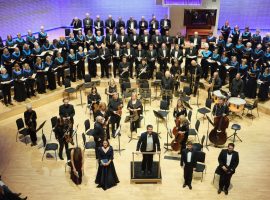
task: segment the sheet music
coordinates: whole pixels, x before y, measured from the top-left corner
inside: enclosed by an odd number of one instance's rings
[[[36,75],[36,73],[35,73],[30,77],[33,79],[35,79]]]
[[[79,61],[74,61],[75,66],[77,64],[78,64]]]
[[[43,70],[46,72],[50,71],[49,70],[49,67],[47,67]]]
[[[3,85],[11,83],[13,80],[9,80],[11,81],[4,81],[0,83],[3,84]]]
[[[225,66],[227,70],[231,68],[234,68],[234,66],[226,65],[228,66]]]

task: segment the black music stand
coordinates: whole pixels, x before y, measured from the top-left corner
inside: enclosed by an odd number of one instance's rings
[[[163,121],[161,122],[166,122],[165,118],[157,111],[153,110],[154,114],[156,118],[157,126],[157,133],[160,134],[159,131],[159,120]]]
[[[43,122],[42,122],[36,130],[36,134],[39,130],[42,130],[42,134],[44,134],[44,132],[43,128],[46,122],[46,120]],[[43,147],[43,144],[40,144],[42,145],[37,148],[39,149]]]
[[[138,139],[133,137],[133,132],[131,126],[132,128],[132,121],[133,123],[132,118],[131,116],[126,116],[129,118],[130,126],[130,136],[128,136],[130,139],[128,143],[129,143],[133,140],[137,140]]]
[[[208,144],[209,136],[209,129],[210,127],[209,126],[210,124],[214,126],[214,122],[212,121],[208,115],[206,115],[206,117],[208,121],[207,133],[206,144],[205,146],[209,152],[208,146],[210,146],[210,144]]]
[[[143,112],[145,113],[149,111],[150,110],[146,110],[146,100],[147,96],[149,98],[150,96],[150,105],[151,103],[151,89],[149,88],[140,88],[140,94],[141,98],[143,101]],[[145,123],[145,116],[144,118],[144,125]]]
[[[120,134],[121,130],[121,125],[119,125],[119,126],[115,132],[115,137],[119,136],[118,137],[118,149],[113,150],[115,151],[118,151],[121,156],[121,151],[125,150],[126,149],[121,149],[121,144],[120,140],[121,132]]]
[[[161,80],[156,80],[152,82],[151,85],[152,86],[155,88],[155,97],[152,98],[154,102],[154,100],[159,100],[159,96],[158,98],[157,93],[158,87],[161,87]]]
[[[165,90],[165,89],[161,91],[161,94],[162,98],[165,97],[165,99],[169,104],[169,101],[172,101],[173,95],[173,94],[172,90]]]
[[[80,104],[77,104],[77,106],[82,106],[82,108],[85,103],[82,102],[82,91],[84,88],[84,83],[80,84],[76,86],[76,91],[78,91],[79,89],[80,95]]]

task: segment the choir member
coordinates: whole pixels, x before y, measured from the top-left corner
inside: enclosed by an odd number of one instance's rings
[[[234,151],[234,145],[233,143],[229,143],[227,149],[223,149],[220,153],[218,158],[219,166],[218,166],[216,171],[220,176],[218,194],[220,194],[223,190],[226,196],[227,194],[228,196],[228,190],[230,185],[230,181],[233,174],[234,174],[237,167],[239,163],[239,157],[238,152]]]
[[[213,52],[215,48],[217,38],[216,40],[216,38],[213,34],[213,31],[210,31],[208,36],[207,37],[206,42],[207,42],[209,46],[209,49],[212,53]]]
[[[138,65],[138,68],[137,77],[142,80],[144,79],[148,79],[149,66],[148,65],[145,58],[142,58],[141,62],[142,63]]]
[[[179,65],[181,66],[181,65],[183,61],[183,51],[180,49],[178,44],[175,44],[174,48],[171,52],[170,58],[171,56],[171,61],[172,65],[174,64],[174,60],[178,60]]]
[[[246,88],[246,84],[248,72],[249,66],[247,65],[247,61],[246,59],[242,59],[241,65],[240,63],[238,70],[238,73],[240,73],[241,78],[243,81],[244,87],[244,91]]]
[[[191,85],[190,87],[193,92],[193,96],[195,97],[196,96],[199,84],[199,81],[202,75],[202,69],[200,65],[194,60],[192,60],[191,63],[191,81],[190,85]]]
[[[140,44],[138,44],[138,48],[136,49],[135,50],[135,64],[136,74],[138,78],[139,73],[139,69],[138,69],[140,64],[142,63],[142,59],[146,58],[146,53],[144,49],[142,49],[142,45]]]
[[[230,87],[231,96],[234,97],[241,97],[243,93],[244,86],[243,79],[242,81],[240,73],[237,73],[234,79],[233,79],[231,84]]]
[[[229,36],[231,31],[231,26],[230,28],[229,22],[230,21],[226,20],[224,25],[222,26],[221,31],[223,37],[226,42]]]
[[[11,49],[16,45],[15,40],[14,41],[11,35],[7,35],[7,37],[5,45],[9,50]]]
[[[150,35],[154,35],[156,30],[159,29],[159,24],[158,20],[157,20],[155,15],[153,15],[151,20],[149,22],[149,31]]]
[[[173,38],[169,35],[169,31],[165,31],[165,34],[162,39],[163,41],[163,43],[165,43],[168,49],[169,47],[170,49],[172,42],[173,44]]]
[[[98,54],[96,48],[95,50],[93,45],[90,45],[90,49],[88,51],[88,72],[90,75],[90,76],[95,78],[97,74],[97,68],[96,61],[98,57]]]
[[[79,50],[76,54],[77,60],[79,61],[77,65],[77,78],[80,80],[85,78],[85,56],[86,56],[83,50],[83,47],[80,46],[78,49]]]
[[[168,19],[168,15],[167,14],[163,17],[165,18],[160,20],[160,25],[161,35],[165,35],[166,31],[169,31],[171,27],[171,21],[172,20]]]
[[[65,63],[64,59],[61,54],[60,52],[57,52],[56,56],[54,60],[54,64],[56,65],[55,68],[57,72],[57,82],[60,87],[64,84],[65,78],[65,70],[64,72]],[[62,79],[62,81],[59,80]]]
[[[260,44],[258,44],[252,53],[251,58],[253,61],[253,62],[257,62],[259,66],[261,66],[263,62],[264,51],[262,49],[262,45]]]
[[[100,95],[97,91],[97,88],[93,86],[91,89],[91,90],[87,97],[87,101],[90,108],[90,112],[92,112],[94,117],[95,120],[97,109],[98,111],[99,104],[101,100],[101,96]]]
[[[76,45],[78,45],[77,42],[76,38],[74,37],[74,33],[70,33],[70,36],[68,40],[68,49],[74,49],[72,50],[76,51],[78,46]]]
[[[84,173],[84,153],[80,147],[76,147],[72,149],[71,150],[70,154],[71,156],[71,160],[70,158],[71,164],[71,170],[70,175],[71,173],[71,179],[76,185],[80,185],[82,182],[82,177]]]
[[[133,78],[133,71],[134,55],[135,53],[133,48],[131,46],[129,42],[127,42],[126,47],[123,51],[123,55],[126,57],[127,61],[129,64],[129,68],[130,78],[134,79]]]
[[[13,105],[11,98],[11,85],[12,79],[10,75],[8,74],[6,69],[4,68],[1,69],[0,80],[0,84],[4,99],[4,103],[6,106],[11,105]]]
[[[125,23],[122,19],[122,17],[119,17],[117,22],[116,23],[116,33],[119,35],[120,34],[122,29],[125,29]]]
[[[118,42],[122,50],[123,49],[127,46],[126,45],[127,41],[128,43],[128,38],[126,34],[125,35],[125,30],[123,29],[121,29],[120,34],[118,34],[117,38],[117,42]]]
[[[16,63],[20,65],[22,64],[22,56],[19,48],[17,46],[14,50],[14,51],[11,56],[11,57],[15,62]]]
[[[141,19],[141,21],[139,21],[139,35],[143,35],[145,29],[146,31],[148,28],[148,22],[146,21],[144,16],[142,16]]]
[[[112,15],[109,15],[107,20],[105,20],[105,22],[106,34],[108,34],[110,29],[112,29],[114,33],[115,25],[115,20],[112,19]]]
[[[82,28],[82,22],[78,17],[74,17],[72,20],[71,24],[69,25],[73,27],[73,33],[76,38],[77,35],[79,30],[80,32]]]
[[[266,37],[263,37],[262,43],[263,47],[264,50],[268,48],[266,47],[269,47],[270,45],[270,33],[268,33],[264,36]]]
[[[97,33],[94,41],[95,47],[97,50],[100,50],[102,46],[102,44],[106,43],[105,42],[105,39],[103,35],[101,35],[101,31],[97,31]]]
[[[194,60],[195,60],[196,62],[198,53],[196,48],[195,48],[193,43],[190,43],[190,44],[189,48],[186,48],[185,51],[185,58],[186,56],[185,65],[185,76],[187,76],[189,71],[190,71],[191,65],[191,61]]]
[[[67,61],[69,66],[70,72],[70,77],[72,82],[76,82],[76,78],[77,64],[77,59],[76,54],[75,54],[73,49],[70,49],[70,54],[68,56]]]
[[[229,83],[231,86],[232,81],[235,77],[239,69],[239,64],[237,60],[236,56],[233,56],[229,64],[230,65],[228,69],[227,70],[229,74]]]
[[[198,32],[194,32],[194,36],[191,36],[190,39],[190,43],[193,43],[196,49],[199,50],[201,47],[201,38],[198,34]]]
[[[38,57],[42,57],[39,55],[42,53],[42,49],[38,43],[36,41],[34,44],[34,48],[32,49],[32,53],[34,57],[34,62],[36,62],[36,60]]]
[[[147,50],[149,47],[150,42],[151,44],[150,35],[148,34],[148,30],[145,30],[143,36],[142,34],[141,39],[140,43],[141,43],[144,50]]]
[[[114,93],[117,93],[117,87],[116,83],[114,79],[110,79],[109,84],[107,89],[107,93],[105,94],[109,95],[109,101],[111,99]]]
[[[153,49],[153,44],[150,44],[149,47],[149,49],[146,54],[147,60],[147,62],[149,66],[149,77],[147,78],[151,79],[149,78],[153,79],[153,73],[156,67],[155,64],[157,56],[157,53],[155,49]]]
[[[113,49],[113,55],[112,53],[113,63],[113,74],[115,78],[118,70],[118,74],[119,72],[119,65],[121,60],[122,54],[122,49],[121,51],[120,46],[117,42],[115,45],[115,49]]]
[[[127,105],[127,109],[129,110],[130,117],[129,115],[130,125],[130,130],[131,132],[135,131],[137,134],[137,128],[141,127],[140,126],[140,122],[143,108],[141,101],[137,98],[137,94],[136,93],[132,93],[131,98],[128,103]]]
[[[135,29],[134,29],[132,34],[130,35],[129,40],[129,41],[134,49],[137,49],[138,45],[140,41],[140,35],[138,35]]]
[[[243,49],[243,58],[247,59],[247,63],[250,64],[252,60],[253,51],[251,42],[249,42],[246,44],[246,48]]]
[[[227,57],[225,52],[223,52],[220,58],[220,61],[221,65],[219,67],[219,77],[221,78],[222,84],[223,85],[225,85],[226,81],[227,72],[226,65],[227,67],[230,61],[228,57]]]
[[[202,76],[205,79],[209,78],[208,77],[209,67],[210,63],[208,61],[209,57],[210,59],[212,55],[212,53],[209,49],[209,47],[207,43],[204,46],[204,50],[201,51],[202,58],[201,61],[201,65],[203,73]]]
[[[94,25],[95,33],[97,36],[97,32],[100,31],[100,35],[102,35],[103,37],[104,33],[104,24],[103,20],[101,20],[99,15],[97,15],[96,18],[95,22],[94,20]]]
[[[8,49],[6,48],[4,48],[3,53],[1,56],[1,65],[3,65],[7,71],[7,73],[8,73],[11,78],[12,76],[12,68],[13,64],[12,61],[12,57]]]
[[[81,47],[84,48],[85,44],[85,37],[86,36],[82,35],[82,31],[80,30],[79,29],[77,36],[76,34],[77,47]]]
[[[174,39],[174,43],[179,45],[180,48],[183,49],[185,45],[185,39],[181,32],[177,32],[177,34]]]
[[[55,67],[53,62],[50,56],[46,56],[46,59],[44,63],[45,71],[47,71],[48,87],[51,90],[57,89],[56,88],[55,71]]]
[[[151,125],[147,125],[147,131],[141,134],[141,136],[139,140],[138,141],[136,149],[137,153],[140,149],[141,153],[142,151],[143,157],[141,168],[141,174],[143,175],[145,174],[145,170],[147,170],[147,174],[150,175],[152,174],[153,158],[155,152],[160,153],[160,143],[158,134],[155,132],[153,132],[153,126]],[[145,153],[154,153],[152,154],[143,154]]]
[[[30,69],[33,69],[33,55],[31,49],[30,49],[28,44],[24,43],[26,44],[23,45],[22,56],[24,60],[24,63],[30,64],[28,65],[32,68]]]
[[[181,116],[185,116],[186,118],[187,114],[187,111],[183,104],[183,101],[180,99],[178,99],[176,107],[174,108],[173,115],[174,118],[177,118]]]
[[[152,44],[153,44],[155,49],[158,50],[160,47],[163,41],[163,39],[161,35],[160,34],[159,30],[155,30],[155,34],[152,35],[151,40]]]
[[[107,48],[105,44],[103,44],[102,43],[101,48],[99,51],[100,62],[101,68],[101,78],[102,78],[106,75],[107,78],[109,78],[109,67],[108,65],[110,61],[110,52],[108,48]]]
[[[41,26],[40,28],[40,32],[38,34],[38,41],[40,46],[42,46],[46,41],[48,36],[47,35],[47,34],[44,29],[44,26]]]
[[[225,51],[227,55],[229,58],[233,56],[234,56],[234,46],[232,42],[232,39],[230,38],[229,37],[225,45]]]
[[[220,64],[220,55],[218,53],[218,48],[215,48],[211,56],[211,60],[210,58],[211,62],[209,63],[210,65],[210,72],[212,78],[213,74],[213,73],[217,71]]]
[[[169,61],[169,49],[168,51],[167,47],[165,43],[162,43],[162,45],[160,49],[158,51],[158,60],[160,67],[160,71],[164,74],[168,67],[167,68],[167,64]]]
[[[137,20],[136,20],[131,16],[127,22],[126,27],[128,35],[131,35],[133,30],[135,29],[135,31],[138,27]]]
[[[197,169],[196,168],[196,162],[197,164],[196,157],[196,151],[193,150],[193,147],[192,142],[188,142],[187,144],[187,148],[182,151],[181,156],[181,160],[180,164],[182,168],[184,165],[184,182],[183,187],[184,189],[187,185],[191,191],[192,187],[191,182],[192,182],[193,170]]]
[[[117,39],[115,33],[114,35],[113,29],[109,29],[107,32],[105,39],[106,41],[106,45],[112,54],[112,52],[114,47]]]
[[[35,66],[36,74],[37,72],[36,76],[37,90],[37,92],[40,94],[46,93],[46,83],[45,76],[46,72],[45,71],[45,67],[43,63],[42,64],[42,59],[39,57],[37,57],[36,62],[34,66]]]
[[[218,46],[219,51],[218,51],[220,55],[224,52],[225,46],[225,41],[223,35],[220,35],[216,43],[217,43],[217,48]]]
[[[112,136],[115,137],[115,130],[119,127],[121,119],[122,110],[123,104],[122,100],[119,98],[118,93],[113,93],[112,98],[113,99],[110,99],[108,106],[108,108],[110,112],[111,117],[110,119],[112,127]]]
[[[245,48],[246,47],[242,44],[242,40],[240,38],[237,42],[237,44],[236,44],[234,49],[236,54],[237,60],[239,63],[243,57],[243,52]]]
[[[178,89],[180,86],[180,75],[182,74],[182,70],[180,65],[179,64],[178,60],[174,60],[174,64],[171,66],[170,71],[171,74],[174,79],[174,91],[178,91]]]
[[[50,45],[49,40],[46,40],[44,44],[43,44],[41,48],[42,48],[42,52],[44,52],[52,50],[52,45]],[[49,55],[49,52],[47,52],[46,55]]]
[[[25,81],[26,94],[28,98],[31,98],[31,96],[36,96],[35,93],[34,87],[35,81],[36,80],[32,77],[33,73],[33,72],[30,67],[26,62],[24,65],[23,71],[23,75],[26,80]]]
[[[21,51],[22,51],[24,43],[25,44],[26,43],[24,39],[22,37],[20,32],[19,34],[18,32],[17,37],[15,40],[15,44],[16,42],[17,46],[20,50]]]
[[[262,68],[263,72],[266,67],[268,67],[269,69],[270,65],[270,48],[269,46],[266,50],[265,54],[264,52],[263,63],[263,70]]]
[[[37,145],[37,137],[36,132],[37,124],[36,119],[37,121],[37,116],[36,112],[32,109],[32,105],[31,104],[27,104],[26,107],[26,111],[24,113],[24,120],[27,127],[28,134],[30,135],[31,141],[31,146],[33,146]]]
[[[260,45],[262,41],[262,39],[260,34],[260,30],[258,29],[256,29],[256,33],[252,35],[252,48],[255,49],[259,43]]]
[[[244,46],[245,45],[249,42],[251,42],[251,31],[250,33],[249,28],[250,27],[246,26],[244,31],[241,36],[241,38],[243,42]]]
[[[18,64],[15,64],[12,73],[12,78],[14,81],[14,99],[18,102],[20,102],[25,101],[26,97],[25,82],[25,80],[23,78],[23,71]]]
[[[114,157],[114,152],[112,147],[107,140],[104,140],[102,144],[102,147],[99,147],[97,152],[98,154],[98,161],[99,165],[95,181],[95,183],[99,185],[96,187],[100,187],[104,190],[106,190],[114,186],[116,186],[119,181],[118,176],[117,176],[113,161]]]
[[[120,62],[119,67],[119,73],[120,73],[119,75],[121,79],[127,79],[129,78],[130,66],[130,65],[127,61],[127,60],[126,56],[123,56],[122,58],[122,62]]]
[[[88,30],[87,34],[85,36],[86,47],[89,52],[89,50],[91,45],[95,45],[95,38],[92,31],[90,30]]]
[[[247,81],[245,89],[245,97],[253,99],[255,99],[257,95],[257,80],[259,76],[261,70],[257,63],[255,62],[249,70],[248,73],[247,77]]]
[[[110,114],[108,110],[107,106],[104,102],[100,102],[99,105],[99,107],[96,113],[96,116],[100,116],[104,118],[106,120],[104,121],[108,123],[104,124],[107,126],[105,127],[103,126],[104,129],[106,129],[106,136],[104,136],[108,139],[110,139],[109,126],[109,118],[110,120],[109,116]]]
[[[90,14],[88,13],[86,13],[86,16],[83,20],[83,24],[85,36],[86,34],[87,36],[89,29],[92,33],[93,29],[93,20],[94,19],[90,18]]]
[[[237,44],[240,37],[240,31],[238,25],[236,25],[232,31],[230,37],[231,39],[232,37],[232,42],[234,45],[235,46]]]
[[[265,68],[264,72],[261,75],[260,73],[259,79],[261,83],[259,89],[258,98],[263,101],[267,100],[268,99],[269,89],[270,81],[270,77],[269,68]]]

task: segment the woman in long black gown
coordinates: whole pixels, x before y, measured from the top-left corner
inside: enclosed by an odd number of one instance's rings
[[[113,161],[114,157],[113,149],[109,144],[107,140],[103,141],[103,146],[98,148],[98,153],[99,165],[96,177],[95,183],[99,185],[96,187],[100,187],[104,189],[105,190],[117,185],[119,182],[115,169]]]
[[[257,81],[260,71],[260,67],[256,65],[258,64],[256,63],[254,63],[254,64],[251,68],[248,73],[247,79],[245,92],[245,96],[248,98],[252,98],[252,99],[256,98],[257,92]]]
[[[75,147],[77,148],[72,149],[70,153],[71,155],[71,178],[73,182],[77,185],[81,184],[82,183],[82,179],[84,166],[84,155],[80,147]]]
[[[37,73],[36,76],[37,88],[37,92],[40,94],[46,93],[46,88],[45,75],[46,71],[45,73],[45,68],[42,62],[42,59],[39,57],[37,57],[36,62],[34,66],[35,66],[35,69]]]
[[[14,66],[14,71],[13,69],[12,74],[14,82],[14,99],[18,102],[20,102],[25,101],[26,97],[25,81],[22,80],[23,76],[23,72],[20,67],[19,64],[16,63]]]
[[[52,61],[50,56],[48,56],[47,55],[46,60],[44,64],[45,70],[48,66],[47,76],[48,82],[48,87],[51,91],[52,90],[56,89],[56,86],[55,73],[53,61]]]
[[[262,82],[259,89],[258,98],[263,101],[264,101],[268,99],[269,89],[270,81],[270,77],[269,68],[266,68],[263,74],[261,74],[259,79],[261,80],[259,81],[263,81]]]

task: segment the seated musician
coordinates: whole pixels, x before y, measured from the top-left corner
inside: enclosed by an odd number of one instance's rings
[[[98,94],[97,89],[94,85],[91,89],[91,90],[88,96],[87,95],[88,104],[90,107],[90,112],[93,112],[94,118],[96,117],[95,114],[98,108],[99,103],[101,99],[101,97],[99,93]]]
[[[174,81],[169,71],[166,71],[165,73],[165,77],[163,77],[161,83],[163,91],[164,90],[168,90],[173,91],[174,85]],[[170,102],[170,98],[172,97],[170,97],[166,95],[162,97],[164,101],[165,99],[168,103],[169,106]]]
[[[235,77],[232,81],[232,83],[230,87],[231,96],[234,97],[239,97],[241,96],[243,92],[244,86],[243,79],[242,81],[240,73],[237,73]]]
[[[111,117],[110,122],[111,120],[112,130],[112,135],[114,138],[115,131],[119,126],[120,124],[122,111],[123,103],[121,99],[119,98],[118,93],[114,93],[111,100],[109,101],[108,108],[110,112]]]
[[[187,138],[188,140],[189,128],[189,123],[187,119],[186,120],[185,116],[181,115],[179,118],[178,116],[176,120],[177,128],[178,133],[183,134],[183,138],[180,143],[181,145],[180,150],[180,154],[182,151],[182,150],[186,148]],[[178,124],[177,122],[178,120]]]
[[[139,73],[138,74],[138,78],[141,79],[148,79],[148,72],[149,68],[145,58],[142,58],[142,62],[143,63],[139,64],[138,69]]]
[[[133,92],[131,98],[128,103],[127,108],[129,110],[130,114],[129,118],[131,127],[130,128],[131,132],[135,131],[136,132],[137,132],[137,128],[141,127],[140,126],[140,116],[142,113],[142,104],[140,100],[138,99],[137,98],[137,94]]]
[[[99,107],[96,113],[96,116],[100,116],[104,118],[105,120],[106,126],[104,126],[104,129],[106,129],[106,138],[109,139],[110,139],[109,128],[109,126],[110,114],[106,104],[104,102],[100,102]]]
[[[229,109],[223,98],[219,98],[218,103],[214,105],[212,113],[214,117],[218,117],[225,116],[229,114]]]
[[[69,100],[68,98],[64,98],[63,101],[64,104],[59,107],[59,116],[64,120],[69,120],[73,123],[72,124],[74,123],[74,119],[73,118],[75,114],[75,111],[73,105],[69,104]]]
[[[114,93],[117,93],[117,87],[116,83],[114,79],[110,79],[108,88],[107,89],[107,95],[109,95],[109,99],[111,99]]]
[[[65,123],[63,119],[61,117],[57,119],[57,123],[54,129],[55,136],[59,143],[59,154],[58,154],[60,159],[63,160],[64,160],[63,157],[62,152],[63,154],[63,148],[65,147],[66,154],[67,158],[67,160],[70,160],[70,153],[68,143],[65,139],[65,135],[69,130],[69,124]]]
[[[37,145],[37,134],[36,136],[37,121],[36,123],[37,117],[36,112],[32,109],[32,105],[31,104],[27,104],[26,109],[27,109],[24,113],[24,120],[27,127],[28,134],[30,135],[31,141],[31,146],[33,146]]]
[[[180,99],[178,99],[176,107],[174,108],[173,117],[176,118],[180,117],[181,116],[185,116],[186,118],[187,114],[187,111],[183,104],[183,101]]]

